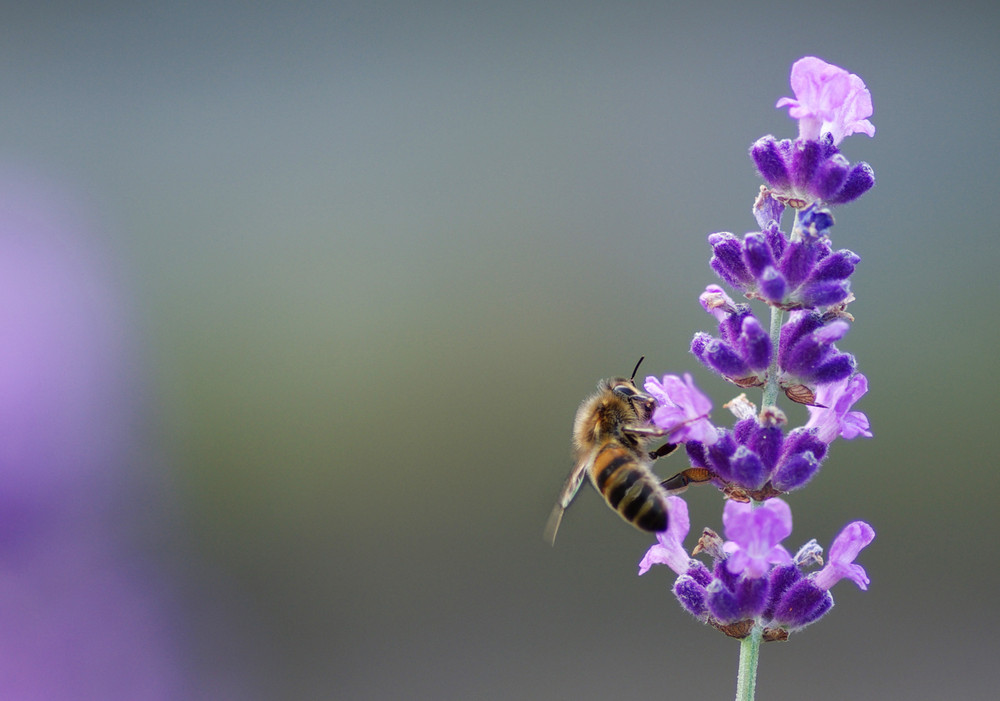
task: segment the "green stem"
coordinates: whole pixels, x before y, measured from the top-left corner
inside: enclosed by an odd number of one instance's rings
[[[741,641],[739,668],[735,701],[753,701],[754,697],[760,646],[762,635],[762,627],[756,622],[749,635]]]
[[[773,350],[771,363],[767,371],[767,379],[763,393],[761,411],[764,407],[776,405],[779,387],[778,382],[778,352],[781,328],[784,317],[784,311],[774,306],[770,306],[770,336]]]

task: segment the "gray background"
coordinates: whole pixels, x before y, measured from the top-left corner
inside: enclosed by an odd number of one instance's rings
[[[796,522],[790,548],[816,536],[824,545],[850,519],[867,519],[879,535],[861,559],[873,582],[867,594],[841,582],[832,614],[788,643],[763,648],[758,693],[767,699],[993,698],[998,651],[997,474],[995,431],[997,317],[998,18],[993,4],[709,3],[162,3],[146,6],[107,2],[6,8],[0,34],[0,159],[68,185],[101,215],[101,241],[117,264],[143,351],[147,450],[165,473],[167,517],[148,539],[181,606],[184,661],[194,697],[384,699],[729,698],[735,685],[737,644],[697,624],[675,605],[666,568],[634,576],[650,538],[619,523],[589,488],[568,513],[555,550],[541,543],[540,531],[569,464],[569,430],[575,407],[602,375],[627,373],[642,353],[649,373],[692,371],[718,405],[734,393],[699,368],[686,349],[692,333],[713,328],[695,300],[709,283],[707,233],[754,229],[749,207],[758,185],[746,148],[761,135],[795,136],[795,123],[773,103],[789,93],[788,70],[795,58],[812,53],[862,75],[874,96],[876,139],[855,135],[842,145],[847,157],[872,163],[879,183],[860,203],[838,210],[835,243],[864,257],[854,279],[856,324],[840,347],[856,354],[872,388],[862,404],[877,438],[837,444],[811,487],[789,498]],[[721,526],[721,499],[706,488],[689,493],[693,527]]]

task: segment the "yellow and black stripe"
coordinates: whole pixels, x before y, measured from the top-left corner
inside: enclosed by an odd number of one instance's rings
[[[627,521],[639,529],[651,532],[666,531],[668,520],[666,496],[657,479],[636,459],[635,455],[618,443],[608,443],[599,449],[591,466],[591,478],[594,485],[610,505]]]

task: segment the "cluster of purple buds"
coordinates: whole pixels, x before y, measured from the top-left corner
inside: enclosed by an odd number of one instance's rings
[[[652,417],[654,424],[671,432],[671,441],[684,444],[691,467],[707,469],[713,475],[712,482],[732,498],[761,500],[803,487],[817,472],[831,442],[837,438],[871,437],[868,419],[862,412],[852,411],[853,404],[867,392],[867,379],[860,373],[825,385],[816,396],[823,404],[808,407],[811,419],[804,425],[786,432],[787,417],[776,407],[769,407],[758,414],[755,406],[742,395],[726,405],[738,418],[732,428],[716,427],[707,418],[712,401],[694,387],[689,374],[682,380],[676,376],[646,377],[644,389],[657,400],[659,406]]]
[[[829,551],[829,561],[824,566],[821,547],[813,540],[805,544],[793,558],[781,543],[792,532],[792,517],[789,505],[779,498],[768,499],[755,510],[747,503],[727,501],[723,515],[726,540],[706,528],[694,553],[704,552],[712,557],[712,567],[688,556],[682,543],[690,528],[686,503],[678,497],[669,497],[671,518],[668,530],[657,534],[657,544],[653,545],[639,564],[639,575],[645,574],[653,565],[668,565],[678,576],[672,590],[683,608],[700,620],[734,637],[745,638],[755,620],[763,627],[765,640],[785,640],[789,634],[816,621],[831,609],[834,602],[829,590],[841,579],[848,578],[864,591],[870,583],[865,570],[853,560],[874,538],[874,530],[859,520],[848,524],[833,541]],[[822,568],[811,572],[806,571],[817,566]]]
[[[808,385],[813,387],[843,380],[854,373],[857,363],[852,355],[838,351],[834,343],[842,339],[849,329],[848,316],[843,310],[799,310],[792,313],[788,321],[781,328],[777,353],[778,384],[798,403],[813,404],[812,388],[803,396],[802,386]],[[767,331],[754,315],[748,304],[737,304],[718,286],[710,284],[700,298],[701,305],[719,321],[719,337],[703,332],[696,333],[691,344],[691,351],[704,365],[729,381],[743,388],[764,386],[774,353],[772,341]]]
[[[726,283],[750,299],[758,299],[785,310],[835,307],[850,302],[851,293],[848,279],[861,259],[849,249],[833,250],[827,235],[834,223],[833,216],[828,209],[811,204],[798,212],[795,227],[790,237],[780,230],[777,219],[764,220],[761,232],[750,232],[740,239],[730,232],[721,232],[710,235],[709,240],[713,253],[710,266]],[[775,215],[775,210],[756,208],[756,212],[761,220]]]
[[[817,140],[797,139],[793,141],[785,139],[779,141],[770,135],[760,138],[751,149],[751,155],[760,174],[770,189],[770,195],[778,201],[801,207],[811,202],[822,202],[833,205],[845,204],[858,198],[874,186],[874,172],[867,163],[860,162],[852,166],[846,158],[840,153],[830,133]]]

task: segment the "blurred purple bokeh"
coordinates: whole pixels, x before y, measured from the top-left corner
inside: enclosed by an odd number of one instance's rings
[[[83,214],[59,191],[7,172],[0,175],[0,699],[164,699],[181,697],[183,684],[176,637],[178,624],[161,571],[143,548],[143,525],[163,497],[154,487],[141,444],[143,396],[134,329],[108,263]]]

